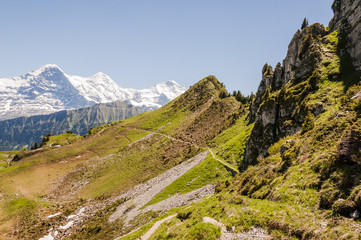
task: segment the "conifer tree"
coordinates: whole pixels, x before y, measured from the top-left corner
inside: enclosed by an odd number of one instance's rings
[[[307,27],[309,26],[308,19],[306,18],[305,17],[301,26],[301,30],[302,30]]]

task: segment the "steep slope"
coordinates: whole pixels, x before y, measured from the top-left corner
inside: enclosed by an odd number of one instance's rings
[[[219,185],[218,193],[211,197],[187,207],[176,210],[178,216],[162,224],[149,239],[215,239],[230,236],[234,238],[279,239],[359,239],[361,235],[359,218],[361,209],[360,200],[361,169],[360,100],[360,56],[357,47],[360,41],[359,30],[361,1],[334,1],[335,18],[330,22],[330,28],[325,28],[318,23],[297,32],[291,42],[285,60],[274,68],[266,64],[262,71],[263,77],[254,101],[250,103],[248,118],[241,118],[231,127],[214,138],[210,144],[216,149],[220,157],[232,162],[239,162],[241,173],[231,182],[225,181]],[[134,239],[144,235],[149,227],[145,227],[121,239]],[[272,236],[265,236],[260,227],[266,230]]]
[[[35,142],[40,143],[43,137],[48,134],[57,135],[62,134],[68,131],[71,131],[79,135],[85,135],[89,129],[105,124],[125,119],[143,112],[146,110],[139,107],[134,107],[133,105],[119,101],[114,101],[116,102],[97,104],[91,107],[74,110],[65,110],[54,113],[53,114],[18,118],[8,120],[0,121],[0,151],[11,150],[19,150],[24,147],[28,147],[33,146]]]
[[[60,110],[87,107],[99,103],[113,102],[117,100],[128,101],[135,106],[146,107],[149,109],[157,109],[185,91],[185,89],[173,81],[158,84],[150,89],[137,90],[133,89],[125,89],[118,86],[110,77],[103,73],[98,73],[90,77],[83,77],[65,74],[57,65],[49,64],[38,69],[19,77],[7,78],[0,78],[0,120],[9,119],[24,116],[28,116],[53,113]]]
[[[17,230],[6,233],[13,238],[36,238],[47,235],[49,229],[47,223],[42,225],[43,221],[60,226],[65,225],[70,213],[78,214],[78,205],[85,208],[85,218],[79,217],[79,221],[68,230],[62,229],[58,237],[74,234],[81,239],[90,238],[96,239],[103,236],[107,238],[119,236],[158,216],[160,213],[140,212],[136,219],[145,218],[141,221],[129,221],[129,226],[125,227],[124,218],[116,219],[110,224],[105,216],[109,217],[118,205],[133,208],[132,200],[119,199],[121,194],[139,184],[151,179],[188,160],[193,161],[192,157],[202,153],[201,163],[185,174],[181,181],[186,181],[188,188],[187,193],[209,184],[214,184],[220,179],[229,178],[232,172],[227,172],[227,166],[218,161],[206,152],[209,140],[232,124],[234,119],[233,114],[239,112],[241,104],[232,97],[220,98],[225,91],[224,87],[214,76],[209,76],[192,87],[184,94],[158,110],[141,114],[127,120],[94,128],[85,137],[81,138],[68,134],[50,137],[45,147],[27,152],[20,152],[8,166],[1,168],[0,190],[5,196],[1,202],[2,210],[1,229],[9,230],[6,226],[13,225]],[[106,230],[96,233],[94,228],[98,223]],[[57,217],[46,217],[57,212],[64,212]],[[203,123],[203,119],[209,119],[207,126]],[[97,214],[98,209],[104,212],[101,216]],[[34,217],[36,212],[41,214],[40,218]],[[176,194],[171,186],[170,195]],[[207,132],[207,128],[215,131]]]

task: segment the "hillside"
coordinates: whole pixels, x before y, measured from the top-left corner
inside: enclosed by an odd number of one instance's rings
[[[134,107],[133,105],[119,101],[97,104],[91,107],[72,110],[65,110],[47,115],[43,115],[27,117],[22,117],[8,120],[0,121],[0,151],[13,150],[19,150],[25,147],[29,148],[36,142],[40,145],[42,138],[48,134],[57,135],[62,134],[68,131],[71,131],[78,135],[85,135],[88,131],[91,128],[117,121],[122,120],[146,111],[148,108]]]
[[[50,137],[45,147],[36,150],[17,153],[13,161],[2,162],[0,183],[1,203],[0,234],[5,239],[268,239],[360,239],[361,185],[361,99],[359,42],[361,2],[350,0],[334,1],[333,7],[335,15],[328,27],[316,23],[297,31],[290,43],[286,58],[274,68],[266,64],[262,70],[262,79],[256,95],[241,103],[239,98],[229,95],[224,86],[212,75],[201,80],[180,96],[161,108],[118,122],[93,128],[84,138],[69,133]]]
[[[87,219],[97,219],[97,210],[104,208],[103,211],[114,211],[114,206],[125,200],[118,196],[127,190],[156,176],[205,151],[207,142],[233,122],[233,114],[240,112],[240,103],[233,98],[219,98],[221,92],[225,92],[224,86],[211,76],[193,86],[184,94],[162,108],[152,112],[144,113],[126,120],[92,129],[85,137],[75,138],[67,134],[63,135],[50,137],[48,144],[42,148],[25,153],[21,152],[15,160],[0,169],[1,176],[2,210],[2,220],[1,229],[7,229],[7,226],[15,224],[17,231],[8,232],[12,238],[39,238],[49,232],[48,225],[44,221],[54,224],[62,224],[60,220],[74,212],[81,206],[86,209],[86,216],[79,224]],[[187,192],[195,190],[205,185],[214,183],[220,178],[228,178],[232,176],[231,172],[226,171],[228,167],[213,158],[203,154],[196,158],[202,163],[196,167],[192,164],[195,172],[188,172],[191,183]],[[79,226],[74,224],[73,228],[63,232],[62,236],[76,232]],[[121,221],[105,226],[112,229],[121,226]],[[63,213],[56,218],[47,218],[47,216],[59,212]],[[203,124],[203,119],[210,119],[209,124]],[[118,236],[122,232],[112,232],[111,235]],[[42,217],[36,217],[35,212],[40,213]],[[154,218],[160,214],[155,214],[148,217]],[[124,229],[124,233],[131,229]],[[133,226],[139,226],[140,222]]]

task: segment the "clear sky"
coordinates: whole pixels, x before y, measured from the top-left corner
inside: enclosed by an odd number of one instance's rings
[[[274,66],[285,57],[289,41],[300,26],[304,17],[308,18],[310,24],[317,22],[327,25],[333,15],[331,8],[332,0],[175,0],[63,0],[59,1],[39,0],[5,0],[0,2],[0,77],[8,77],[21,75],[48,63],[56,64],[69,74],[88,76],[100,71],[106,73],[122,87],[139,89],[149,87],[163,81],[174,80],[187,88],[208,75],[214,75],[227,86],[229,91],[240,90],[245,94],[256,91],[261,78],[261,68],[266,62]]]

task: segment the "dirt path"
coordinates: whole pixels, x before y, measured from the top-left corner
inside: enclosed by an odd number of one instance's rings
[[[128,144],[128,147],[130,147],[135,144],[139,142],[141,142],[145,140],[150,139],[153,135],[154,137],[154,134],[150,132],[150,133],[143,137],[133,142],[130,142],[130,144]]]
[[[221,235],[220,240],[224,240],[243,239],[251,239],[256,240],[271,239],[271,238],[265,230],[261,228],[251,227],[249,231],[248,232],[240,233],[235,233],[232,231],[228,231],[225,225],[212,218],[207,217],[203,217],[203,222],[210,223],[216,226],[221,228]]]
[[[176,166],[162,174],[154,178],[143,184],[138,185],[132,189],[117,197],[118,199],[125,198],[129,199],[128,201],[118,207],[118,209],[110,216],[109,221],[111,222],[124,216],[126,225],[128,222],[139,214],[139,209],[149,202],[154,196],[162,191],[166,187],[205,159],[209,151],[206,151]]]
[[[147,132],[153,135],[160,135],[174,141],[190,144],[196,147],[197,148],[201,149],[201,147],[193,143],[179,139],[173,137],[162,133],[150,131],[148,130],[142,129],[142,130]],[[222,164],[231,171],[234,173],[232,174],[239,174],[239,170],[223,160],[216,157],[212,150],[208,147],[207,149],[211,154],[214,159]],[[142,140],[144,139],[139,139]]]
[[[140,240],[145,240],[149,239],[154,232],[158,229],[160,225],[176,216],[178,214],[173,214],[175,215],[171,215],[155,223],[141,238],[140,236]]]
[[[231,165],[220,159],[216,157],[212,150],[209,147],[208,150],[211,154],[213,158],[227,167],[231,170],[235,172],[235,173],[239,173],[239,170],[234,167]]]
[[[130,145],[132,142],[126,135],[122,135],[129,143]]]

